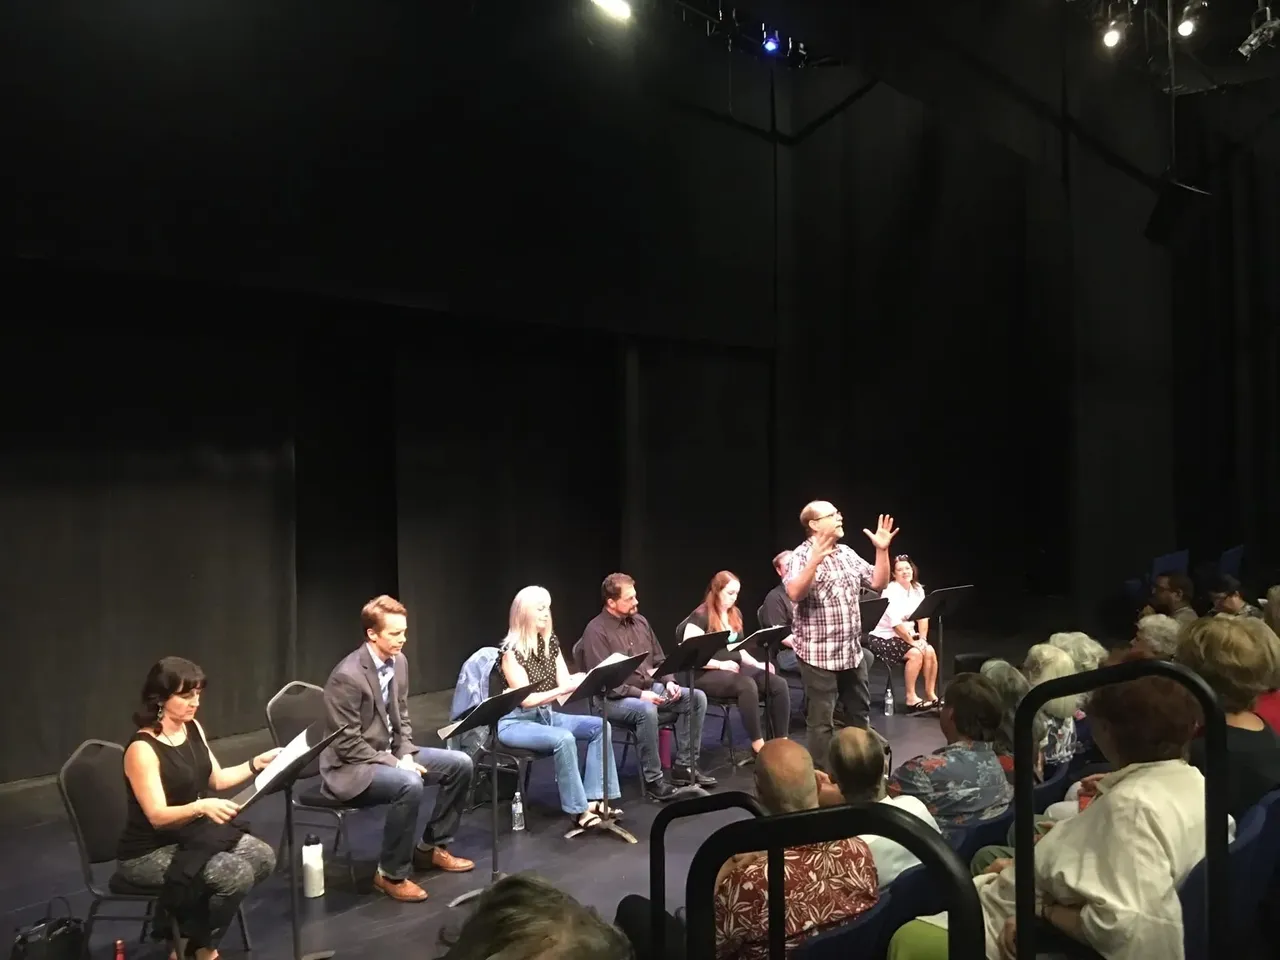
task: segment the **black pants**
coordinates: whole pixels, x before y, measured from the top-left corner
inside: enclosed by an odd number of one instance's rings
[[[809,749],[816,767],[827,772],[829,747],[833,736],[833,713],[838,698],[844,709],[844,718],[848,725],[870,728],[869,711],[868,659],[864,656],[857,668],[840,671],[831,671],[813,666],[798,658],[798,663],[808,702],[806,716]]]
[[[695,680],[695,687],[702,690],[710,697],[726,700],[736,700],[746,731],[752,741],[764,739],[759,708],[767,684],[769,689],[771,724],[774,737],[785,737],[789,730],[790,704],[790,689],[784,678],[754,667],[742,665],[738,673],[722,670],[700,670]]]

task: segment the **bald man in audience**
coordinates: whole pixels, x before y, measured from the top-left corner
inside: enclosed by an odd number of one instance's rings
[[[789,947],[827,928],[855,917],[876,904],[879,893],[875,863],[868,845],[861,838],[852,837],[790,850],[785,865],[786,932]],[[731,856],[717,874],[715,904],[716,960],[768,960],[767,853],[755,852]],[[755,785],[760,804],[773,816],[818,808],[818,782],[811,756],[803,746],[785,738],[767,741],[756,756]],[[626,933],[635,947],[637,960],[658,960],[649,945],[650,917],[648,899],[632,895],[620,902],[615,923]],[[667,916],[666,948],[661,960],[682,960],[685,930],[678,919]],[[824,918],[822,924],[806,927],[816,917]]]
[[[939,826],[922,801],[912,796],[888,797],[885,788],[890,766],[884,740],[873,730],[850,727],[839,732],[831,744],[828,766],[832,773],[830,778],[820,772],[816,776],[821,806],[879,802],[889,804],[911,814],[924,822],[932,829],[940,832]],[[880,836],[864,835],[860,839],[866,841],[875,861],[879,884],[881,889],[906,870],[921,862],[899,843]]]

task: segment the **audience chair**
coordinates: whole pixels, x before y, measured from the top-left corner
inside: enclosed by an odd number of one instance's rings
[[[1006,812],[990,820],[976,822],[960,828],[949,828],[946,833],[952,847],[956,852],[962,863],[968,864],[979,850],[986,846],[1007,844],[1008,833],[1014,821],[1014,809],[1012,801]]]
[[[287,684],[270,699],[266,707],[267,724],[275,746],[285,746],[302,732],[316,725],[323,729],[327,724],[323,689],[313,684],[295,680]],[[300,773],[293,797],[294,812],[322,814],[332,819],[335,832],[333,855],[337,856],[343,849],[343,840],[347,840],[344,859],[352,885],[357,885],[349,838],[346,834],[346,816],[358,809],[331,798],[321,789],[318,757]],[[283,825],[279,849],[295,852],[294,838],[286,838]],[[289,867],[285,857],[281,855],[277,869],[283,871]]]
[[[1230,929],[1243,938],[1237,943],[1209,943],[1206,936],[1208,927],[1206,905],[1207,874],[1203,860],[1192,869],[1178,889],[1183,916],[1185,960],[1207,960],[1217,952],[1223,951],[1232,956],[1255,932],[1256,912],[1267,889],[1255,883],[1258,855],[1263,852],[1263,840],[1267,824],[1267,811],[1260,803],[1247,811],[1238,822],[1235,837],[1229,847],[1228,884],[1228,900],[1230,912]]]
[[[879,960],[884,954],[884,927],[892,915],[892,885],[880,890],[877,903],[862,914],[836,927],[825,930],[804,940],[786,955],[791,960]]]
[[[161,888],[141,887],[129,883],[113,871],[104,886],[94,868],[115,861],[117,846],[127,819],[128,801],[123,766],[124,748],[115,743],[91,739],[80,744],[58,772],[58,787],[77,845],[85,884],[92,897],[86,918],[84,956],[89,957],[92,934],[96,921],[141,921],[140,940],[145,940]],[[131,904],[144,910],[140,915],[101,914],[101,907],[110,903]],[[237,916],[245,951],[253,950],[242,907]],[[175,920],[172,938],[175,943],[179,935]]]
[[[1042,783],[1035,785],[1033,792],[1033,808],[1036,814],[1042,814],[1049,805],[1061,801],[1071,783],[1071,764],[1067,762],[1054,765],[1051,769],[1046,769],[1046,777]]]

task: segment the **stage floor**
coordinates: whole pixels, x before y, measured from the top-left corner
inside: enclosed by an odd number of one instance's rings
[[[489,809],[486,804],[467,816],[453,849],[477,862],[472,874],[429,873],[419,878],[430,894],[428,902],[404,905],[367,891],[378,848],[383,815],[379,809],[355,815],[348,822],[357,862],[358,888],[353,889],[340,862],[331,857],[332,829],[315,830],[325,841],[328,878],[325,897],[303,903],[303,951],[333,949],[348,958],[384,956],[384,946],[401,949],[407,936],[433,957],[440,930],[465,916],[463,909],[449,910],[448,901],[490,879]],[[624,823],[641,841],[632,846],[606,833],[591,832],[566,841],[567,820],[559,811],[551,763],[535,762],[526,810],[527,831],[512,834],[508,808],[502,808],[499,856],[503,872],[536,871],[611,919],[617,903],[627,893],[648,893],[648,830],[659,805],[640,799],[634,750],[622,771]],[[0,788],[0,842],[4,869],[0,871],[0,929],[9,930],[43,916],[50,897],[65,896],[78,914],[83,915],[90,899],[82,884],[74,841],[53,781],[48,778]],[[259,957],[286,958],[291,950],[287,884],[279,873],[255,890],[245,905],[255,952]],[[676,822],[667,835],[668,910],[683,905],[686,867],[702,839],[720,825],[740,815],[729,812]],[[943,744],[936,715],[883,717],[873,705],[873,723],[891,741],[895,763]],[[752,766],[733,768],[720,741],[720,721],[713,711],[706,723],[702,766],[720,779],[718,790],[752,790]],[[125,940],[129,952],[160,955],[160,945],[137,946],[138,923],[102,923],[94,934],[93,951],[102,958],[117,938]],[[439,729],[445,722],[451,691],[411,698],[411,713],[418,731]],[[276,846],[282,837],[283,801],[273,796],[248,816],[254,833]],[[219,740],[214,746],[223,764],[241,762],[269,745],[264,731]],[[225,955],[238,955],[242,949],[235,927],[223,943]],[[993,652],[1013,654],[1026,648],[1026,640],[997,645]],[[746,750],[746,737],[733,710],[736,744]],[[804,741],[803,718],[794,715],[792,736]],[[902,675],[897,672],[895,702],[902,704]],[[872,671],[873,690],[884,681],[879,667]],[[974,637],[951,651],[978,646]],[[426,791],[424,817],[435,792]]]

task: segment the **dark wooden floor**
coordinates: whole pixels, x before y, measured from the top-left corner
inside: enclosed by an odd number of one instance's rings
[[[326,897],[303,903],[303,950],[336,949],[340,957],[379,956],[384,945],[401,949],[408,938],[431,956],[441,928],[461,920],[462,911],[448,909],[450,899],[488,881],[491,868],[488,807],[481,807],[466,818],[453,851],[476,860],[476,871],[466,875],[427,874],[423,881],[431,898],[423,904],[398,904],[367,890],[378,848],[383,815],[376,809],[352,819],[351,832],[359,870],[359,888],[353,889],[340,866],[330,856]],[[658,807],[640,799],[634,752],[622,773],[625,823],[641,840],[636,846],[593,831],[568,841],[562,837],[567,822],[560,812],[550,763],[535,762],[524,833],[511,833],[508,809],[501,810],[500,863],[503,872],[535,871],[611,918],[616,904],[627,893],[648,894],[648,828]],[[74,841],[53,783],[47,779],[0,788],[0,929],[9,929],[42,916],[50,897],[65,896],[82,917],[90,900],[82,884]],[[287,885],[279,874],[256,889],[245,905],[257,957],[286,957],[291,951]],[[735,814],[678,821],[668,834],[668,908],[681,906],[687,865],[702,839]],[[884,717],[873,707],[874,724],[889,738],[897,761],[938,747],[943,742],[935,717]],[[720,721],[708,716],[702,765],[720,779],[721,788],[751,790],[751,767],[733,768],[719,740]],[[138,923],[102,924],[94,938],[94,952],[101,957],[117,937],[125,940],[131,953],[158,955],[158,946],[138,946]],[[248,818],[255,834],[277,845],[282,833],[283,806],[278,796],[254,808]],[[449,693],[414,697],[410,706],[417,730],[433,730],[444,725]],[[267,746],[265,731],[219,740],[215,748],[223,763],[237,763]],[[235,929],[224,941],[224,954],[233,956],[242,950]],[[956,638],[954,649],[991,646],[979,638]],[[1025,650],[1028,639],[1009,639],[995,649]],[[793,736],[803,740],[803,721],[796,717]],[[329,852],[332,831],[317,830]],[[873,687],[883,683],[883,672],[873,671]],[[746,742],[735,714],[737,743]],[[900,672],[897,678],[898,704],[902,696]],[[435,791],[428,791],[423,806],[432,802]]]

